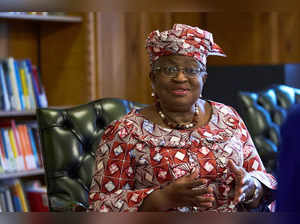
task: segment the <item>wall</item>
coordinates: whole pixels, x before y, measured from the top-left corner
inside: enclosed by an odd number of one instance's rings
[[[146,37],[151,31],[156,29],[163,30],[169,29],[175,23],[184,23],[200,27],[213,33],[215,42],[219,44],[228,56],[227,58],[213,56],[208,58],[208,64],[212,66],[259,65],[267,65],[289,63],[296,63],[300,62],[300,55],[299,32],[300,28],[299,19],[299,14],[295,13],[279,13],[275,12],[257,13],[158,13],[116,13],[97,13],[96,20],[96,32],[97,54],[96,63],[97,67],[96,72],[97,80],[95,83],[95,97],[98,98],[110,96],[124,98],[144,103],[149,103],[152,101],[150,83],[148,77],[149,70],[148,59],[144,46]]]

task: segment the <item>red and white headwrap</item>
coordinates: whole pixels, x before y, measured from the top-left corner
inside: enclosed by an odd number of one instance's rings
[[[173,55],[181,55],[194,57],[198,61],[200,62],[204,69],[206,69],[207,56],[212,55],[222,56],[226,56],[223,51],[218,45],[214,43],[212,33],[200,29],[200,28],[182,24],[174,24],[172,29],[167,31],[159,32],[159,30],[156,30],[150,33],[146,41],[146,48],[148,52],[150,59],[151,66],[156,61],[162,56]]]

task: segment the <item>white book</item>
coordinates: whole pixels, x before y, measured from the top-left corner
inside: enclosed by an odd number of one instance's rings
[[[11,82],[12,88],[12,92],[13,94],[11,100],[12,105],[12,109],[15,110],[21,111],[22,110],[21,105],[19,93],[17,83],[16,74],[15,70],[14,59],[11,57],[10,57],[6,60],[7,62],[9,75]]]

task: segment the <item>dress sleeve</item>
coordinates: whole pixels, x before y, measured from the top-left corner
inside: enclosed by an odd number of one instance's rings
[[[276,190],[277,186],[277,182],[276,180],[271,174],[267,173],[259,155],[254,144],[249,132],[248,131],[245,124],[236,111],[234,111],[235,114],[238,120],[238,127],[240,135],[240,139],[242,143],[242,148],[244,160],[243,163],[243,168],[253,177],[259,180],[265,187],[264,198],[263,197],[265,203],[266,201],[268,205],[269,204],[274,200],[274,192],[272,191]]]
[[[129,124],[125,124],[118,121],[108,127],[102,137],[96,153],[96,159],[94,173],[89,194],[89,211],[108,212],[114,212],[137,211],[139,206],[142,204],[144,198],[154,191],[158,187],[139,189],[135,189],[135,162],[134,149],[135,145],[133,140],[131,140],[131,134],[132,126]]]

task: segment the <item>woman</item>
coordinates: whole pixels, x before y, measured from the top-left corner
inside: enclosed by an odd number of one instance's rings
[[[170,210],[189,211],[201,211],[210,210],[227,212],[236,211],[240,208],[247,209],[256,208],[263,204],[267,204],[271,202],[270,192],[275,188],[276,183],[272,176],[267,174],[245,126],[238,114],[232,108],[216,102],[203,100],[201,94],[207,77],[206,68],[206,56],[211,55],[225,56],[220,47],[213,42],[212,34],[199,28],[181,24],[175,24],[172,30],[162,32],[156,31],[152,32],[147,39],[147,49],[150,57],[151,67],[150,77],[156,104],[140,110],[134,110],[119,120],[112,123],[105,132],[96,154],[96,161],[95,172],[89,196],[91,211],[166,211]]]

